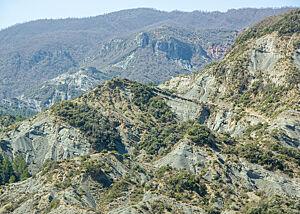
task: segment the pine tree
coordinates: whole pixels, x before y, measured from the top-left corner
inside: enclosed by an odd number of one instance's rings
[[[12,163],[10,162],[8,158],[4,158],[2,154],[0,152],[0,185],[3,185],[7,183],[12,183],[16,181],[21,181],[26,179],[30,177],[30,174],[27,167],[26,162],[23,157],[22,155],[18,155],[13,161]]]
[[[5,158],[3,162],[3,175],[2,177],[3,181],[2,179],[3,184],[8,183],[9,183],[10,177],[14,174],[12,165],[8,158]]]
[[[24,159],[22,154],[20,154],[14,159],[12,164],[15,175],[16,182],[17,181],[21,181],[26,179],[31,176],[30,175],[28,171],[27,165],[25,159]]]

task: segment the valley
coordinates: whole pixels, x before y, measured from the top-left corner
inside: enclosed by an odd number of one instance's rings
[[[114,39],[102,45],[93,56],[87,59],[90,66],[62,74],[43,83],[42,86],[7,103],[18,109],[20,105],[31,106],[31,111],[40,112],[29,118],[1,117],[0,130],[0,152],[10,161],[22,154],[32,176],[19,182],[4,183],[0,190],[0,213],[208,213],[298,213],[300,209],[299,199],[300,195],[300,126],[299,91],[300,9],[293,9],[283,14],[266,18],[239,34],[235,31],[225,31],[224,38],[213,50],[206,40],[201,41],[201,32],[190,32],[171,27],[161,27],[137,34],[126,39]],[[167,67],[170,73],[158,73]],[[219,31],[211,30],[211,35],[218,35]],[[227,39],[228,45],[222,45]],[[153,82],[148,85],[141,82]]]

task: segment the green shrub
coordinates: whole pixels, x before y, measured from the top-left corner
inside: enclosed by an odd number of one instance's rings
[[[276,31],[278,32],[280,36],[285,35],[289,35],[294,33],[299,32],[300,26],[300,21],[299,23],[300,16],[300,12],[299,8],[294,10],[290,11],[285,14],[277,16],[278,17],[271,17],[267,18],[250,28],[236,39],[236,42],[240,44],[243,42],[252,38],[257,38],[272,32]]]
[[[213,134],[211,132],[209,128],[198,123],[196,123],[187,131],[188,137],[189,139],[193,141],[196,145],[200,146],[204,146],[206,144],[210,146],[215,146],[215,138]]]
[[[119,180],[121,181],[116,182],[113,184],[112,184],[110,189],[104,200],[107,202],[110,202],[126,194],[126,191],[128,191],[129,186],[128,182],[124,180]]]
[[[112,150],[116,150],[116,145],[121,143],[121,138],[118,131],[114,126],[116,126],[110,120],[94,108],[85,104],[79,104],[74,102],[68,101],[64,101],[54,105],[51,109],[53,113],[61,118],[75,128],[79,128],[91,144],[93,149],[97,151],[100,151],[104,149]]]
[[[278,159],[272,152],[263,150],[263,149],[258,146],[251,143],[246,144],[246,145],[239,147],[239,154],[246,158],[246,159],[252,163],[254,163],[265,166],[268,170],[274,170],[278,169],[282,171],[289,167],[285,165],[282,160]]]
[[[27,165],[25,160],[24,159],[22,154],[20,154],[13,160],[12,164],[14,171],[14,173],[16,177],[16,181],[22,181],[30,177],[31,176],[29,172],[28,171]]]
[[[153,116],[159,122],[165,123],[174,121],[175,117],[174,113],[172,112],[170,108],[165,102],[162,98],[160,98],[155,94],[153,89],[150,87],[142,84],[136,83],[130,88],[131,93],[133,94],[132,101],[135,105],[136,105],[143,111]]]
[[[165,181],[167,185],[171,190],[172,191],[176,193],[182,193],[185,191],[189,191],[194,192],[203,197],[207,194],[207,190],[206,185],[202,183],[199,177],[199,176],[191,174],[190,172],[184,171],[185,172],[175,173],[177,174],[171,176],[167,176],[166,180]]]

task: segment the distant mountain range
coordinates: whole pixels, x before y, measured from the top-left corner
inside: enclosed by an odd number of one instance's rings
[[[265,17],[283,13],[291,8],[269,9],[249,9],[230,10],[224,13],[218,12],[182,12],[178,11],[166,12],[143,8],[139,9],[125,10],[95,17],[77,19],[39,20],[13,26],[4,30],[0,31],[0,101],[1,105],[0,112],[10,112],[16,114],[30,115],[52,105],[55,101],[74,98],[86,92],[101,82],[111,78],[123,77],[142,82],[160,82],[165,81],[181,73],[192,73],[203,68],[212,61],[219,61],[229,49],[235,37],[246,28]],[[92,72],[86,73],[87,83],[75,81],[71,87],[68,82],[59,81],[74,75],[78,77],[77,73],[82,74],[83,70]]]

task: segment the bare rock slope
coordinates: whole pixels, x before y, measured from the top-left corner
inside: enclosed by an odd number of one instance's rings
[[[192,75],[181,75],[156,87],[148,86],[125,79],[114,79],[103,83],[88,93],[74,100],[57,103],[48,110],[22,122],[16,123],[0,133],[0,147],[4,156],[11,159],[20,153],[24,155],[30,170],[34,174],[31,178],[17,183],[7,184],[0,189],[0,208],[3,213],[168,213],[273,213],[298,213],[300,193],[299,165],[299,68],[297,56],[299,48],[299,10],[293,10],[281,16],[269,18],[254,26],[239,37],[231,50],[221,62],[211,64],[201,71]]]

